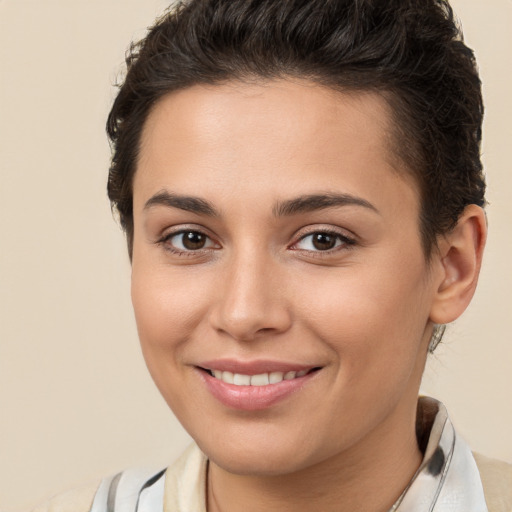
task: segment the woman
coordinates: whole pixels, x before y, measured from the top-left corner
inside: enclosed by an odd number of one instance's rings
[[[174,413],[197,443],[167,470],[152,476],[130,471],[104,480],[98,488],[66,503],[69,510],[257,511],[261,510],[384,511],[499,511],[512,509],[510,466],[475,456],[455,432],[441,403],[417,396],[427,355],[440,341],[445,325],[459,317],[468,305],[476,287],[486,235],[484,184],[479,152],[483,107],[473,53],[463,44],[448,3],[435,0],[395,0],[379,3],[368,0],[251,1],[191,0],[163,17],[128,57],[128,74],[109,116],[108,131],[114,151],[107,190],[126,232],[132,267],[132,297],[143,353],[154,381]]]

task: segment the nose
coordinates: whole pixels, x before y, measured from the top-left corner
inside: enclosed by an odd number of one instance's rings
[[[284,275],[277,262],[271,262],[272,258],[259,257],[254,254],[246,257],[241,255],[225,266],[225,270],[219,274],[219,285],[215,303],[210,311],[210,325],[217,331],[228,335],[238,341],[251,341],[262,336],[283,333],[291,327],[292,317],[285,291]]]

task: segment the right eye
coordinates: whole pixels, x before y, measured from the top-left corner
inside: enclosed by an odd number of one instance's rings
[[[205,234],[199,231],[193,230],[184,230],[174,233],[168,234],[162,241],[171,251],[179,253],[199,251],[216,247],[216,244]]]

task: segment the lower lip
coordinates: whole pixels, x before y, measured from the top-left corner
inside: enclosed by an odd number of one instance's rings
[[[231,408],[248,411],[253,411],[265,409],[283,400],[293,394],[301,390],[306,383],[316,375],[318,371],[312,372],[302,377],[282,381],[278,383],[261,386],[240,386],[226,383],[223,381],[214,377],[203,370],[199,370],[204,381],[211,394],[222,403]]]

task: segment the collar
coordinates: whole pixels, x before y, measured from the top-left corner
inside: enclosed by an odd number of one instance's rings
[[[418,402],[417,421],[417,433],[420,446],[426,446],[422,463],[408,486],[389,512],[488,512],[479,472],[471,451],[467,445],[456,433],[444,405],[436,400],[421,396]]]

